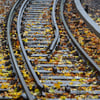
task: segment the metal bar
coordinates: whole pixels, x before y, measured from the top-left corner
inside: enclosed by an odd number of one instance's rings
[[[11,10],[8,18],[7,27],[7,36],[9,48],[11,56],[14,66],[16,70],[16,72],[18,76],[24,90],[26,94],[28,99],[31,100],[33,100],[32,95],[30,93],[29,89],[27,87],[23,77],[18,66],[16,59],[14,55],[14,54],[11,43],[10,35],[11,25],[13,17],[14,17],[15,9],[17,9],[18,5],[24,0],[17,0],[17,1]]]
[[[91,27],[91,31],[92,29],[96,35],[100,38],[100,28],[95,22],[95,20],[94,22],[86,12],[82,6],[80,2],[80,0],[74,0],[75,6],[80,15],[84,20],[86,24],[87,24],[90,29]]]
[[[52,43],[50,47],[51,54],[53,51],[54,51],[57,45],[60,41],[59,33],[59,29],[57,25],[56,20],[55,13],[56,7],[58,0],[54,0],[53,6],[52,15],[53,24],[56,30],[55,33],[55,38]]]
[[[32,67],[32,66],[29,60],[24,47],[22,40],[20,34],[21,36],[20,30],[21,32],[20,28],[21,30],[21,24],[23,13],[25,9],[25,8],[29,2],[29,0],[25,0],[23,3],[23,4],[20,9],[18,17],[17,26],[17,28],[18,36],[21,48],[23,55],[24,58],[26,62],[28,68],[31,73],[31,74],[33,77],[39,89],[43,90],[44,87],[43,86],[39,80],[39,79],[36,74]]]

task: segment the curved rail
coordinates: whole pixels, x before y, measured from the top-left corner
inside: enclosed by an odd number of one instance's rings
[[[29,60],[24,47],[21,37],[20,28],[21,30],[21,24],[23,13],[25,8],[29,2],[29,0],[25,0],[22,5],[19,12],[17,24],[17,28],[18,36],[20,44],[21,49],[23,54],[23,56],[26,62],[28,68],[31,73],[31,74],[33,77],[37,85],[40,90],[41,91],[42,91],[44,87],[43,86],[39,80],[39,79],[36,74],[32,67],[32,66]]]
[[[85,60],[88,60],[91,65],[97,70],[99,71],[97,72],[100,72],[100,68],[99,67],[88,55],[81,47],[74,37],[73,36],[65,20],[63,12],[64,6],[64,4],[65,0],[62,0],[61,3],[60,11],[61,9],[60,14],[60,15],[62,19],[64,25],[68,33],[68,34],[72,40],[74,44],[75,46],[76,44],[76,46],[81,53],[83,55],[85,55],[83,56],[87,59]]]
[[[55,16],[55,11],[58,0],[54,0],[53,6],[52,15],[53,24],[56,30],[55,33],[55,38],[50,47],[50,49],[51,55],[55,49],[60,41],[59,32],[59,31],[56,21],[56,16],[55,18],[56,14]]]
[[[91,19],[82,6],[80,0],[74,0],[75,6],[80,15],[85,21],[88,26],[89,27],[93,30],[96,35],[100,38],[100,27]]]
[[[31,94],[30,93],[29,89],[27,87],[23,77],[22,76],[21,72],[20,71],[15,57],[14,54],[11,43],[10,37],[10,33],[12,20],[14,16],[14,14],[18,6],[23,0],[17,0],[17,1],[11,10],[8,18],[7,27],[7,36],[9,48],[12,60],[13,63],[17,74],[21,83],[24,90],[28,99],[31,100],[33,100],[33,98]]]

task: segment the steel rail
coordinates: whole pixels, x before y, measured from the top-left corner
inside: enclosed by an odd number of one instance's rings
[[[74,0],[74,3],[76,8],[80,15],[84,20],[86,24],[87,24],[90,29],[91,27],[91,31],[92,29],[93,31],[100,39],[100,27],[95,23],[96,22],[92,20],[92,19],[86,12],[82,6],[80,0]]]
[[[77,48],[84,57],[87,61],[88,59],[89,64],[93,66],[98,72],[100,72],[100,68],[88,55],[80,45],[73,36],[70,30],[64,17],[64,13],[63,12],[65,0],[62,0],[61,2],[60,11],[60,15],[64,25],[68,33],[68,34],[70,37],[72,41]]]
[[[7,27],[7,36],[9,48],[11,56],[12,61],[14,65],[14,67],[19,78],[21,84],[25,92],[27,97],[29,100],[33,100],[33,99],[32,95],[31,95],[29,90],[27,86],[21,73],[16,60],[12,47],[11,41],[10,37],[11,39],[10,35],[11,25],[14,15],[15,12],[18,7],[19,4],[20,6],[20,3],[24,0],[17,0],[17,1],[11,10],[8,18]]]
[[[32,67],[32,66],[29,60],[24,47],[21,36],[21,31],[20,33],[21,29],[21,24],[22,18],[25,8],[29,2],[29,0],[25,0],[22,5],[19,12],[18,16],[17,27],[18,37],[20,45],[22,52],[24,58],[28,68],[31,73],[31,74],[35,81],[37,85],[41,92],[42,91],[44,90],[44,87],[41,83],[33,68]]]
[[[57,46],[58,46],[59,41],[60,42],[59,29],[56,22],[56,17],[55,13],[56,7],[58,0],[54,0],[52,14],[52,18],[53,24],[55,28],[55,38],[52,43],[49,49],[51,53],[49,54],[52,54]]]

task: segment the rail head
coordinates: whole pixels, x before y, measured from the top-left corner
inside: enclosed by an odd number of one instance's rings
[[[55,28],[55,37],[51,45],[49,50],[52,52],[49,54],[52,54],[60,41],[59,33],[59,29],[56,22],[56,17],[55,13],[56,7],[58,0],[54,0],[52,14],[52,18],[53,24]]]
[[[89,55],[88,57],[88,55],[80,45],[73,36],[70,30],[64,17],[64,12],[63,14],[65,0],[62,0],[61,3],[60,11],[60,15],[66,30],[67,30],[69,36],[73,42],[74,44],[80,52],[89,63],[91,66],[92,64],[92,68],[93,66],[100,74],[100,68],[90,57]]]
[[[7,36],[9,48],[11,56],[12,61],[17,74],[19,78],[21,84],[25,92],[28,99],[33,100],[33,98],[29,91],[29,89],[28,89],[24,80],[20,71],[15,57],[12,46],[11,41],[10,32],[11,28],[11,24],[13,20],[14,14],[15,13],[17,8],[18,8],[22,1],[23,3],[23,0],[17,0],[17,1],[14,5],[9,14],[7,24]]]
[[[31,74],[35,81],[37,85],[41,92],[44,88],[44,87],[39,80],[39,79],[32,67],[32,66],[29,60],[24,47],[21,36],[21,24],[23,13],[30,0],[25,0],[22,5],[21,7],[18,15],[17,28],[18,37],[20,45],[22,52],[24,58],[26,62],[28,68],[31,73]]]
[[[76,8],[80,15],[84,20],[86,24],[87,24],[90,29],[91,27],[91,31],[92,29],[93,31],[100,39],[100,28],[96,23],[96,22],[91,19],[91,18],[86,12],[82,6],[80,0],[74,0],[74,3]]]

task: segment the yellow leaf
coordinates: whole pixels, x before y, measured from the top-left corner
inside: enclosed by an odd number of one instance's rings
[[[85,80],[82,78],[78,81],[83,82]]]
[[[23,35],[24,35],[24,36],[28,34],[28,31],[25,31]]]
[[[41,29],[41,27],[37,27],[40,29]]]
[[[2,65],[1,68],[4,69],[4,65]]]
[[[35,93],[38,94],[39,94],[39,89],[35,89]]]
[[[72,81],[78,81],[76,79],[72,79]]]
[[[55,93],[55,90],[51,88],[49,90],[50,93]]]
[[[72,64],[72,62],[68,60],[65,61],[67,62],[65,63]]]
[[[29,89],[31,90],[33,86],[31,85],[33,84],[29,84]]]
[[[32,23],[32,25],[36,25],[34,24]]]
[[[54,85],[56,88],[60,88],[60,84],[56,83]]]
[[[79,62],[83,62],[82,58],[81,60],[80,58]]]
[[[3,26],[6,26],[6,24],[3,24]]]
[[[87,31],[83,31],[86,33],[88,33],[88,30],[85,30]]]
[[[66,100],[66,97],[65,96],[61,96],[59,100]]]
[[[27,26],[25,27],[30,28],[30,26]]]
[[[50,29],[47,29],[44,31],[49,32],[50,32]]]
[[[95,99],[98,99],[98,95],[96,95],[91,98]]]
[[[77,31],[77,35],[80,35],[79,31],[78,33]]]
[[[52,7],[50,7],[50,10],[52,10]]]
[[[28,39],[26,38],[22,40],[25,42],[28,42]]]
[[[83,43],[84,38],[82,37],[78,37],[78,40],[81,45],[84,45],[84,41]]]
[[[0,60],[0,64],[4,64],[5,62],[3,59],[1,62]]]
[[[1,85],[1,89],[8,88],[9,84],[10,83],[5,83],[5,82]]]
[[[39,59],[42,59],[44,57],[39,56]]]
[[[0,60],[1,60],[5,57],[2,56],[0,56]]]
[[[35,66],[34,70],[37,70],[37,66]]]
[[[98,18],[97,21],[100,21],[100,18]]]
[[[62,32],[62,30],[58,31],[61,32]]]
[[[75,53],[76,51],[77,50],[73,50],[72,52],[71,50],[71,53]]]
[[[73,85],[73,82],[68,83],[71,85]]]
[[[69,73],[65,73],[64,76],[71,76],[71,74]]]
[[[92,86],[90,86],[89,89],[89,91],[92,91]]]
[[[45,88],[49,88],[48,87],[45,83],[44,86]]]
[[[64,82],[60,82],[59,80],[58,84],[62,84]]]

